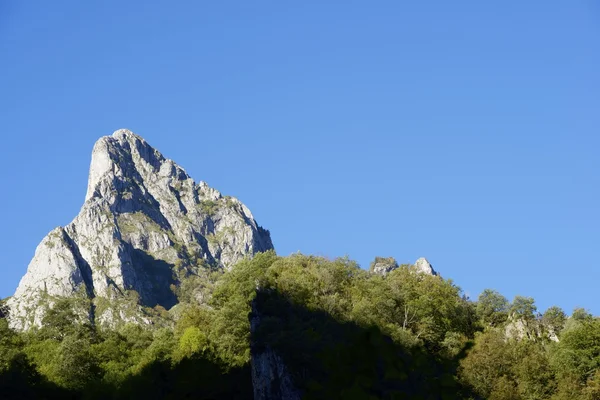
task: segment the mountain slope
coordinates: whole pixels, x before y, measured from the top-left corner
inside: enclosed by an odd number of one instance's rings
[[[41,324],[46,307],[61,296],[82,299],[82,316],[98,323],[112,325],[122,321],[147,322],[139,306],[171,308],[177,301],[175,289],[183,278],[213,269],[227,269],[243,258],[273,248],[269,233],[257,224],[248,208],[235,198],[224,196],[203,182],[196,184],[183,169],[153,148],[142,138],[127,130],[117,130],[113,135],[100,138],[94,146],[85,202],[78,216],[68,226],[55,228],[41,242],[13,297],[8,300],[10,326],[21,331]]]

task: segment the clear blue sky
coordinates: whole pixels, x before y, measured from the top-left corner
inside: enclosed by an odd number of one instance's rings
[[[405,263],[425,255],[445,277],[450,277],[474,299],[485,288],[492,287],[510,298],[517,294],[533,296],[542,310],[555,303],[569,311],[580,305],[599,315],[600,243],[600,5],[595,1],[292,1],[30,1],[4,0],[0,2],[0,132],[2,136],[2,178],[0,248],[0,298],[11,295],[41,239],[55,226],[68,224],[78,212],[84,199],[91,149],[96,139],[119,128],[130,128],[185,168],[193,177],[246,202],[260,224],[270,229],[277,250],[282,256],[298,251],[333,257],[347,255],[366,267],[375,256],[392,256]]]

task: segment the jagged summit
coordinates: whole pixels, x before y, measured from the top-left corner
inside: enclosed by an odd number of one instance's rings
[[[109,136],[104,136],[97,141],[93,149],[87,188],[86,201],[95,196],[106,194],[102,187],[98,188],[99,184],[106,183],[106,177],[127,177],[135,180],[147,178],[164,168],[163,175],[171,173],[172,176],[178,180],[185,180],[190,178],[185,171],[171,160],[165,158],[162,154],[152,147],[141,137],[126,129],[119,129]],[[171,168],[175,171],[167,171]]]
[[[235,198],[222,195],[204,182],[196,183],[182,168],[152,147],[141,137],[126,129],[119,129],[111,135],[100,138],[94,145],[85,202],[78,216],[67,226],[54,229],[41,242],[13,297],[8,301],[10,325],[18,330],[40,325],[45,310],[39,304],[47,304],[59,297],[81,297],[93,300],[90,315],[94,322],[112,324],[120,320],[139,320],[139,313],[116,305],[120,299],[139,296],[139,304],[151,307],[159,304],[167,309],[177,302],[173,289],[183,277],[199,273],[199,267],[227,269],[243,258],[273,248],[269,233],[257,224],[248,208]]]

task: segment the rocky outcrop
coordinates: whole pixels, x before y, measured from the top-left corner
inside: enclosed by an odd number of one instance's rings
[[[511,315],[508,320],[504,328],[505,337],[510,340],[548,340],[554,342],[560,342],[558,332],[552,327],[547,326],[539,319],[528,320],[523,318],[520,318],[515,315]]]
[[[370,272],[381,275],[385,275],[399,267],[397,261],[392,257],[386,257],[388,258],[380,257],[376,257],[370,266]]]
[[[205,268],[228,269],[245,257],[273,248],[269,233],[257,224],[248,208],[235,198],[223,195],[203,182],[196,183],[182,168],[150,146],[144,139],[127,130],[119,130],[101,139],[94,145],[85,202],[78,216],[67,226],[54,229],[41,242],[13,297],[8,300],[10,327],[21,330],[40,325],[44,311],[43,305],[52,304],[54,298],[79,296],[90,300],[93,322],[111,325],[123,320],[148,322],[139,311],[141,306],[152,307],[159,305],[169,310],[177,301],[174,290],[182,279]]]
[[[423,257],[421,257],[414,263],[414,267],[417,272],[429,275],[437,276],[438,274],[434,269],[427,259]]]
[[[399,268],[399,264],[397,262],[393,257],[376,257],[370,266],[370,272],[384,276],[396,269]],[[438,274],[433,268],[431,264],[426,260],[428,259],[421,257],[410,267],[415,271],[419,273],[430,275],[437,276]]]

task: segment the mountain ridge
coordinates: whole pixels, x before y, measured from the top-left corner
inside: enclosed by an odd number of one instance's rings
[[[235,198],[223,195],[201,180],[198,184],[175,162],[165,157],[141,137],[126,129],[121,129],[99,139],[94,145],[85,200],[78,215],[67,226],[54,228],[40,243],[14,295],[8,301],[10,327],[21,330],[42,324],[44,306],[55,298],[80,296],[91,301],[87,318],[110,326],[119,320],[149,323],[134,304],[129,316],[121,309],[107,304],[127,297],[129,291],[137,292],[141,306],[171,308],[177,301],[172,285],[177,287],[184,277],[212,269],[225,270],[244,258],[273,248],[269,232],[258,225],[249,209]]]

